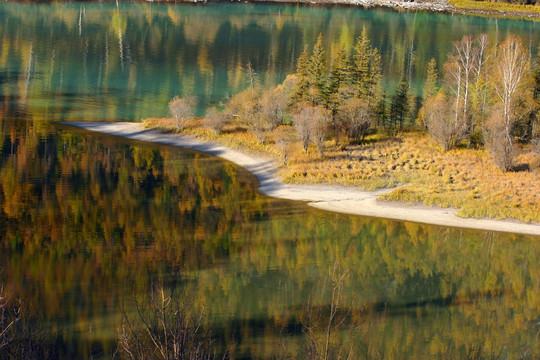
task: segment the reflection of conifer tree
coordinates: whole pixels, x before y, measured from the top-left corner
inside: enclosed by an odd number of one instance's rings
[[[438,73],[436,61],[433,57],[428,64],[426,72],[426,80],[423,87],[422,96],[425,102],[429,98],[435,96],[438,91],[437,85],[438,79]]]

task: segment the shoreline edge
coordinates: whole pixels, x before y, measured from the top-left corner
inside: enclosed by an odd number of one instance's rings
[[[240,166],[252,173],[259,180],[259,191],[266,196],[289,200],[305,201],[309,205],[318,209],[353,215],[365,216],[443,226],[512,233],[540,236],[540,224],[523,223],[511,220],[464,218],[456,217],[456,209],[433,207],[380,200],[377,196],[394,189],[386,189],[375,191],[361,191],[355,188],[327,185],[304,185],[284,184],[276,175],[277,168],[276,161],[248,154],[210,142],[204,142],[191,136],[171,133],[165,133],[157,129],[147,129],[141,123],[123,122],[59,122],[55,124],[75,127],[86,130],[130,139],[183,148],[216,156]]]

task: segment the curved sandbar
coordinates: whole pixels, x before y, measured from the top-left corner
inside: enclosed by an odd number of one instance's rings
[[[192,137],[178,134],[164,133],[156,129],[146,129],[139,123],[113,122],[64,122],[60,124],[73,126],[87,130],[138,140],[180,147],[213,155],[232,162],[243,167],[255,175],[260,183],[259,191],[268,196],[284,199],[307,201],[311,206],[326,210],[350,214],[385,218],[437,225],[504,232],[517,233],[540,236],[540,224],[528,224],[515,221],[484,219],[468,219],[457,217],[455,209],[423,206],[377,200],[377,196],[389,190],[384,190],[368,192],[345,187],[318,185],[298,185],[284,184],[276,175],[277,165],[275,161],[247,154],[210,142],[203,142]]]

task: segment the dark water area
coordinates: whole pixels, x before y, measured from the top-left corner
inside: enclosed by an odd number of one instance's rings
[[[332,43],[352,43],[365,24],[375,45],[381,48],[390,80],[399,77],[402,62],[400,46],[415,48],[413,78],[417,78],[432,55],[443,61],[452,41],[467,33],[485,31],[495,40],[511,32],[520,34],[534,54],[540,37],[537,24],[532,22],[347,8],[313,8],[302,6],[213,4],[205,6],[181,6],[150,4],[80,4],[33,5],[2,3],[0,9],[0,282],[11,300],[23,301],[29,313],[46,329],[57,358],[112,358],[123,310],[132,315],[134,298],[147,297],[152,284],[181,289],[182,299],[195,312],[203,306],[219,352],[227,350],[233,359],[273,359],[278,348],[299,357],[305,338],[306,309],[310,307],[324,318],[332,297],[332,270],[335,263],[349,272],[340,289],[344,325],[332,335],[333,346],[352,343],[363,349],[363,358],[465,358],[473,353],[485,358],[533,359],[540,357],[540,242],[538,237],[441,227],[331,213],[310,208],[304,203],[272,199],[258,194],[256,178],[235,165],[203,154],[91,133],[53,124],[54,120],[130,120],[165,115],[166,102],[175,94],[196,94],[201,100],[201,111],[245,87],[244,65],[251,60],[265,85],[277,84],[294,68],[294,57],[323,30],[330,49]]]
[[[113,353],[115,333],[121,325],[121,305],[130,304],[133,294],[144,295],[152,283],[174,284],[188,293],[195,309],[203,304],[218,345],[234,343],[231,354],[238,358],[272,358],[279,343],[302,343],[302,317],[309,299],[316,308],[326,309],[331,299],[330,271],[336,261],[350,273],[342,288],[342,303],[355,325],[357,341],[384,351],[384,357],[429,358],[463,354],[468,349],[481,349],[483,353],[512,359],[523,353],[537,357],[540,308],[540,243],[537,237],[467,230],[337,214],[308,208],[304,203],[276,200],[259,195],[255,178],[237,166],[203,154],[104,136],[38,122],[2,121],[0,136],[0,245],[1,281],[12,296],[31,304],[63,345],[59,349],[61,358],[88,357],[93,350],[107,359]]]

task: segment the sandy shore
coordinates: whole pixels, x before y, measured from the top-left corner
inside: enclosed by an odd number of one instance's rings
[[[146,129],[140,123],[66,122],[60,124],[73,126],[87,130],[138,140],[180,147],[217,156],[241,166],[255,175],[259,179],[261,193],[273,197],[284,199],[307,201],[311,206],[326,210],[350,214],[385,218],[445,226],[535,235],[540,236],[540,224],[527,224],[514,221],[506,221],[486,219],[466,219],[455,216],[455,209],[421,206],[378,200],[377,196],[386,191],[375,191],[371,192],[361,191],[354,188],[318,185],[299,185],[283,184],[276,174],[276,162],[271,160],[243,153],[218,144],[203,142],[192,137],[177,134],[165,133],[155,129]]]

